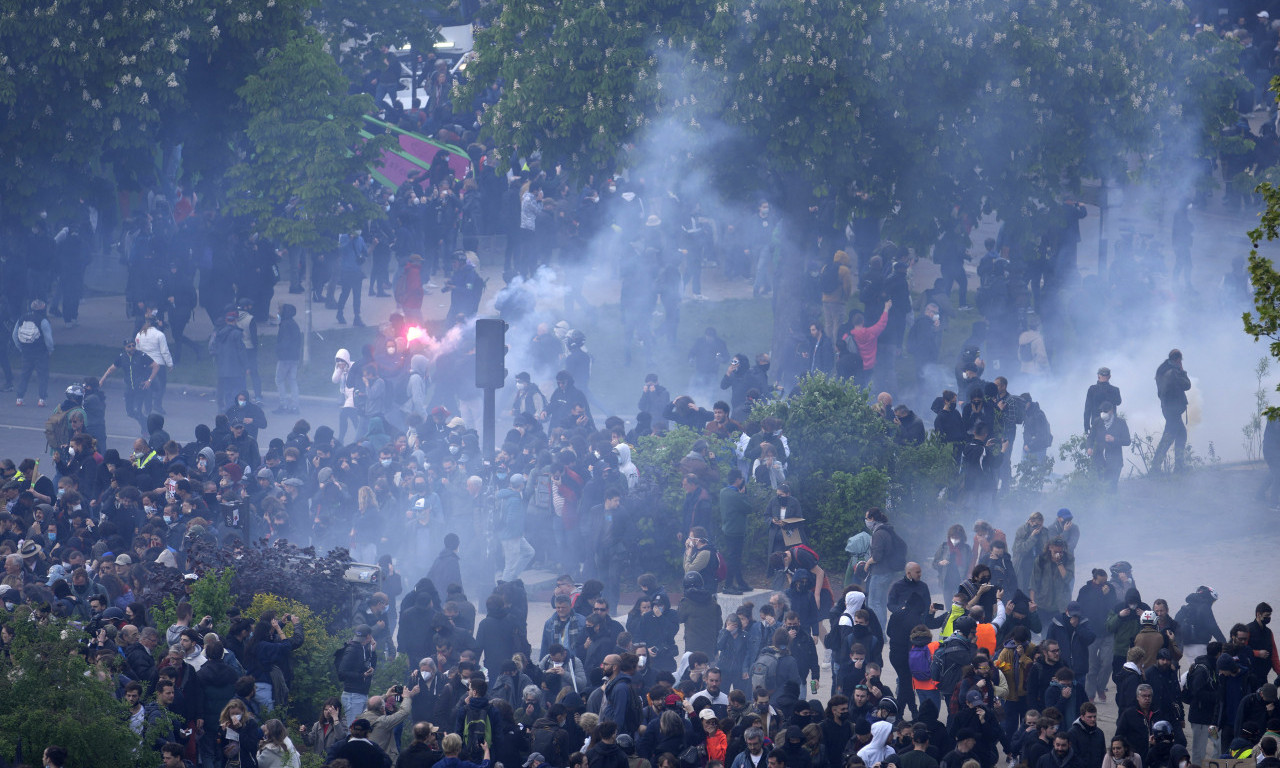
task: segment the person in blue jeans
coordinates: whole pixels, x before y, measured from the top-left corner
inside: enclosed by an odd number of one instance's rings
[[[376,643],[373,637],[373,629],[367,624],[360,624],[355,627],[353,638],[345,645],[341,658],[338,663],[338,675],[342,685],[341,704],[349,728],[365,709],[367,703],[371,683],[377,664]]]

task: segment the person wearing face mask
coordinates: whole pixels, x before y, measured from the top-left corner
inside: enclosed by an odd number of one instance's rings
[[[948,530],[947,539],[938,547],[933,560],[933,565],[938,574],[940,586],[946,594],[948,589],[952,591],[965,579],[966,566],[971,561],[971,551],[964,527],[954,523]]]
[[[1123,447],[1130,445],[1131,439],[1127,421],[1116,414],[1114,405],[1107,400],[1100,404],[1098,412],[1086,438],[1086,450],[1092,460],[1095,471],[1104,484],[1113,492],[1117,490],[1119,478],[1124,466]]]
[[[525,371],[521,371],[515,376],[516,386],[516,391],[511,410],[512,417],[522,414],[536,418],[542,413],[547,411],[548,402],[546,397],[541,391],[537,384],[532,382],[530,374]]]
[[[227,409],[226,415],[233,424],[238,418],[244,423],[245,433],[250,439],[257,442],[259,431],[268,425],[267,419],[262,409],[250,399],[248,391],[243,389],[236,393],[235,400],[232,406]]]

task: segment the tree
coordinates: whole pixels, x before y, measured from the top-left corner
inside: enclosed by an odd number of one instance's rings
[[[1269,340],[1269,353],[1274,358],[1280,359],[1280,276],[1271,261],[1258,253],[1258,244],[1263,241],[1270,241],[1280,237],[1280,188],[1268,181],[1257,186],[1257,193],[1262,196],[1265,206],[1258,227],[1249,231],[1248,235],[1252,243],[1248,264],[1249,277],[1253,288],[1253,297],[1256,313],[1245,312],[1242,317],[1245,331],[1256,340],[1266,336]],[[1269,406],[1260,401],[1260,411],[1268,419],[1280,418],[1280,406]],[[1280,91],[1280,78],[1272,80],[1272,91]]]
[[[82,653],[85,634],[67,625],[32,620],[30,610],[24,606],[1,619],[16,635],[0,665],[0,761],[36,763],[46,745],[60,745],[68,750],[70,765],[100,766],[104,768],[132,768],[136,765],[155,766],[160,764],[159,753],[139,746],[139,738],[129,728],[124,705],[113,698],[114,682],[88,666]]]
[[[381,152],[394,146],[387,135],[361,141],[362,116],[374,108],[368,95],[348,95],[348,83],[314,31],[293,34],[283,48],[273,50],[259,73],[250,77],[238,92],[252,113],[246,130],[252,153],[231,169],[232,193],[228,206],[232,213],[255,219],[257,232],[274,241],[303,249],[334,248],[339,234],[363,227],[368,220],[383,216],[382,210],[351,183],[379,165]]]
[[[29,219],[37,208],[73,190],[82,189],[87,173],[102,173],[127,190],[153,185],[173,147],[186,144],[189,169],[207,175],[225,170],[232,133],[243,129],[244,116],[231,96],[256,65],[255,54],[270,49],[269,41],[301,27],[307,0],[273,0],[265,4],[248,0],[195,0],[172,3],[145,3],[134,0],[107,0],[92,7],[73,3],[35,3],[7,0],[0,4],[0,194],[7,215]]]

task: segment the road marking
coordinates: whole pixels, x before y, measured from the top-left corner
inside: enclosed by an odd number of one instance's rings
[[[43,427],[37,427],[22,425],[4,424],[0,422],[0,427],[10,428],[23,430],[42,433],[45,431]],[[109,435],[106,437],[116,440],[132,440],[138,436]]]

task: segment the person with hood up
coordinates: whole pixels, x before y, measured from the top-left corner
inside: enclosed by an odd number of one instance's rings
[[[628,489],[634,489],[639,480],[638,473],[638,469],[632,460],[631,446],[625,443],[620,443],[612,449],[618,458],[618,471],[626,481]]]
[[[882,720],[871,724],[871,742],[859,750],[857,754],[868,768],[872,767],[879,763],[886,761],[888,757],[895,754],[894,748],[887,744],[894,728],[890,722]]]
[[[1184,656],[1194,659],[1203,654],[1208,644],[1212,639],[1225,644],[1226,639],[1213,614],[1213,604],[1218,598],[1218,593],[1208,586],[1202,586],[1186,597],[1185,603],[1176,614],[1175,619],[1179,626],[1178,640],[1183,648]]]
[[[38,407],[44,407],[48,395],[49,361],[54,348],[52,329],[46,313],[46,303],[36,298],[29,304],[29,312],[20,317],[13,325],[11,340],[21,354],[23,364],[18,378],[16,406],[24,405],[24,398],[33,373],[37,376]],[[4,368],[8,374],[7,357]]]
[[[409,321],[422,322],[422,303],[425,292],[423,287],[422,272],[423,256],[414,252],[401,264],[393,282],[393,295],[399,312]]]
[[[297,310],[293,304],[283,302],[279,308],[279,324],[275,349],[277,357],[275,380],[280,401],[275,413],[299,413],[298,367],[302,357],[303,339],[301,330],[295,318]]]
[[[893,422],[898,426],[898,431],[894,438],[896,443],[903,445],[920,445],[926,440],[926,431],[923,423],[917,415],[905,405],[899,404],[893,408]]]
[[[1071,669],[1078,684],[1072,686],[1075,705],[1071,709],[1076,710],[1084,697],[1084,683],[1089,670],[1089,647],[1096,638],[1096,634],[1089,620],[1083,616],[1080,604],[1076,601],[1069,601],[1062,613],[1054,617],[1045,634],[1046,639],[1056,640],[1059,644],[1062,662]]]
[[[719,631],[723,625],[722,610],[714,595],[705,588],[703,576],[695,570],[685,573],[682,586],[684,594],[679,604],[677,611],[679,622],[685,625],[684,641],[685,651],[701,651],[710,657],[714,655]]]
[[[354,381],[349,381],[349,376],[352,369],[352,363],[349,351],[345,349],[339,349],[335,354],[334,370],[331,376],[331,380],[337,387],[340,400],[338,444],[345,444],[345,437],[349,426],[359,426],[359,413],[355,406],[354,398],[355,392]]]
[[[1044,526],[1044,515],[1037,511],[1029,516],[1026,522],[1016,530],[1012,553],[1017,576],[1018,585],[1030,585],[1037,557],[1044,551],[1049,539],[1048,531]]]
[[[429,415],[428,389],[430,382],[427,369],[428,363],[426,356],[420,354],[416,354],[411,357],[410,368],[410,375],[408,381],[408,401],[404,407],[410,416],[417,415],[425,422]]]
[[[234,394],[243,388],[249,369],[243,331],[237,324],[239,317],[239,311],[231,307],[223,314],[224,324],[211,336],[208,346],[209,355],[216,361],[217,379],[217,403],[219,410],[224,412],[234,404]]]

